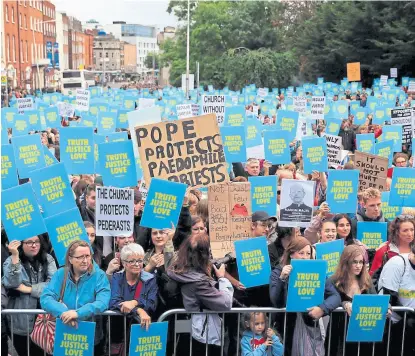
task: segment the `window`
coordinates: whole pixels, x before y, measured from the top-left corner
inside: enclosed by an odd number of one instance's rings
[[[112,58],[114,58],[114,53],[112,53]]]
[[[24,28],[27,29],[27,18],[25,14],[24,17]]]
[[[7,35],[7,44],[6,42],[7,49],[6,47],[7,55],[7,61],[10,62],[10,37],[11,36]]]
[[[6,4],[5,11],[6,22],[9,22],[8,8],[8,4],[7,6]]]
[[[23,0],[24,6],[25,7],[27,7],[26,0]]]
[[[12,39],[12,50],[13,58],[13,62],[16,62],[16,48],[15,37],[13,34]]]
[[[28,61],[28,42],[26,39],[25,48],[25,60],[27,64]]]
[[[33,27],[33,19],[31,15],[30,17],[30,28],[32,31]]]
[[[11,10],[11,22],[14,23],[15,23],[14,18],[14,7],[12,7]]]
[[[33,6],[32,1],[32,0],[29,1],[29,6],[32,7]]]
[[[102,57],[102,52],[99,53],[100,57],[101,59]]]
[[[23,46],[23,40],[21,40],[20,43],[20,52],[19,54],[21,63],[24,63]]]

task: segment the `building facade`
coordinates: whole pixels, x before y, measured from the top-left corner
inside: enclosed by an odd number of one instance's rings
[[[49,60],[49,65],[45,69],[45,83],[46,87],[56,87],[57,82],[55,79],[55,60],[57,60],[59,65],[59,57],[55,55],[59,49],[58,44],[56,38],[56,15],[55,6],[50,0],[46,0],[42,2],[43,20],[43,43],[45,52],[43,56]]]
[[[56,40],[58,44],[59,55],[58,60],[59,58],[59,67],[61,71],[69,68],[68,57],[68,50],[69,52],[68,43],[68,32],[69,20],[66,14],[56,12]]]
[[[115,71],[121,71],[121,45],[120,40],[116,38],[112,35],[103,35],[101,36],[97,36],[94,38],[93,49],[93,65],[95,66],[95,70],[100,71],[106,72]]]
[[[127,74],[132,74],[137,73],[137,55],[136,46],[127,42],[122,41],[120,44],[120,48],[121,60],[120,67],[121,65],[121,71]]]
[[[158,44],[160,47],[163,43],[163,42],[169,39],[173,40],[175,37],[176,29],[173,27],[169,26],[164,28],[163,32],[160,32],[157,37]],[[159,85],[163,86],[167,86],[170,85],[169,78],[170,80],[170,69],[171,65],[170,65],[166,67],[159,68]]]

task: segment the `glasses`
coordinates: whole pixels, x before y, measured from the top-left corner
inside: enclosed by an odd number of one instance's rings
[[[358,260],[353,260],[352,263],[354,265],[364,265],[364,261],[363,260],[357,261]]]
[[[141,259],[135,259],[133,260],[124,260],[124,261],[126,264],[131,265],[142,264],[143,262],[143,260]]]
[[[77,260],[78,261],[80,261],[87,260],[87,261],[91,259],[91,255],[84,255],[80,256],[70,256],[73,258]]]
[[[162,230],[158,230],[156,231],[152,231],[152,236],[162,235],[166,235],[167,233],[167,231]]]
[[[27,246],[40,246],[40,241],[26,241],[22,243],[25,244]]]
[[[402,161],[396,161],[396,164],[404,164],[407,162],[404,160]]]

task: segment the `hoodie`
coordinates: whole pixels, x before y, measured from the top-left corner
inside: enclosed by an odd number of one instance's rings
[[[181,284],[181,291],[183,299],[183,303],[186,311],[193,312],[200,312],[204,310],[227,311],[232,308],[233,294],[233,287],[227,278],[219,278],[219,289],[215,289],[216,282],[205,274],[194,270],[190,270],[184,273],[176,273],[168,269],[168,276]],[[198,342],[221,346],[221,320],[217,314],[192,314],[192,335]]]
[[[384,217],[382,211],[378,218],[373,219],[366,216],[365,211],[362,207],[356,214],[356,218],[352,220],[352,230],[353,236],[357,236],[357,222],[387,222],[389,228],[389,220]]]
[[[283,356],[284,352],[283,346],[279,338],[275,334],[272,338],[273,343],[271,347],[270,346],[271,353],[267,352],[268,348],[265,344],[266,338],[261,335],[256,335],[250,330],[246,330],[243,334],[241,341],[241,356],[265,356],[269,355],[274,356]]]

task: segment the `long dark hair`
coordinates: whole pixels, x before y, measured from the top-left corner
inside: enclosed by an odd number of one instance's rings
[[[48,266],[46,247],[45,241],[42,235],[36,235],[39,239],[40,243],[39,251],[37,255],[32,258],[28,258],[23,250],[23,246],[24,240],[18,248],[19,258],[23,267],[26,271],[30,279],[31,274],[30,268],[33,268],[36,272],[40,272],[40,268],[42,265],[42,272],[43,278],[42,280],[46,281],[47,269],[47,264]]]
[[[205,274],[209,277],[211,277],[211,270],[212,268],[210,260],[210,242],[207,234],[200,234],[191,236],[184,240],[178,252],[177,257],[171,267],[171,268],[175,273],[180,274],[184,273],[192,269]]]
[[[336,226],[337,229],[340,220],[344,218],[345,219],[347,220],[350,225],[350,231],[348,235],[345,239],[345,245],[347,246],[353,244],[354,244],[354,239],[352,225],[352,221],[350,217],[346,214],[338,214],[333,218],[333,222],[337,225]],[[338,233],[337,235],[337,239],[339,239]]]
[[[413,216],[409,215],[401,215],[397,217],[390,223],[389,228],[388,240],[397,246],[399,246],[399,233],[401,224],[405,222],[409,222],[413,224],[413,225],[415,229],[415,220]],[[414,244],[414,241],[412,241],[412,244]]]

